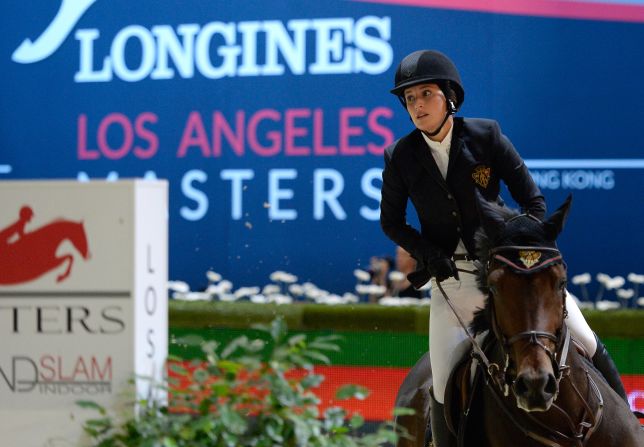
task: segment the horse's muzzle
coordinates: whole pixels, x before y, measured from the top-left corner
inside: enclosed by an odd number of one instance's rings
[[[517,402],[517,406],[527,412],[540,411],[547,411],[552,404],[557,393],[557,382],[553,373],[549,372],[532,370],[518,374],[516,379],[513,384],[513,389]]]

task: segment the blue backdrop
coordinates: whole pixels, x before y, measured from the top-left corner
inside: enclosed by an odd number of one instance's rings
[[[389,94],[397,62],[408,53],[421,48],[436,48],[450,55],[460,69],[467,95],[459,115],[495,118],[523,156],[542,189],[551,211],[570,193],[575,194],[572,212],[561,242],[572,274],[588,271],[623,275],[644,270],[644,243],[640,234],[644,221],[644,140],[641,135],[644,58],[643,2],[575,2],[573,7],[542,13],[543,0],[521,0],[528,12],[481,10],[474,1],[461,1],[459,10],[441,9],[437,2],[420,1],[414,6],[394,1],[375,3],[332,0],[321,2],[277,1],[273,2],[185,1],[64,0],[61,5],[53,2],[3,2],[0,22],[4,37],[0,43],[0,179],[55,178],[104,179],[143,177],[167,178],[170,183],[170,276],[200,288],[206,284],[205,271],[214,268],[238,286],[266,284],[270,273],[280,268],[337,293],[354,288],[353,269],[366,267],[372,255],[394,255],[394,246],[379,230],[378,207],[383,147],[411,130],[411,123],[395,97]],[[10,221],[19,211],[2,208],[3,221]],[[626,11],[606,21],[601,11]],[[589,20],[583,11],[593,11],[598,16]]]

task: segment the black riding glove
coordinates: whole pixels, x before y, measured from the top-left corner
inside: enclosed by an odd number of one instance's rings
[[[429,261],[427,265],[427,269],[431,276],[435,278],[439,282],[443,281],[450,277],[454,277],[456,280],[460,280],[458,271],[454,261],[452,259],[445,257],[438,257]]]

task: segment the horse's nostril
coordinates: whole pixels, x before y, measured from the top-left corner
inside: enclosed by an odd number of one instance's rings
[[[527,394],[528,390],[528,389],[527,385],[523,376],[519,376],[516,380],[514,385],[515,387],[515,393],[519,395],[523,395]]]
[[[548,376],[548,380],[544,389],[545,392],[552,395],[556,394],[557,390],[557,384],[555,376],[553,374],[549,374]]]

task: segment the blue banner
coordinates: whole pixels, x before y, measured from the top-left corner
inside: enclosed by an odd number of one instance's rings
[[[144,177],[170,180],[170,278],[188,281],[196,290],[206,285],[205,271],[213,269],[239,286],[267,284],[271,271],[285,270],[338,294],[354,289],[353,269],[366,268],[372,255],[394,255],[394,246],[382,233],[378,222],[383,149],[413,127],[396,98],[389,94],[398,60],[414,50],[431,47],[447,53],[459,67],[466,93],[461,115],[496,119],[527,162],[552,211],[570,192],[575,196],[571,214],[560,243],[572,274],[584,272],[626,275],[644,269],[644,243],[639,235],[644,223],[644,141],[641,130],[644,23],[641,2],[621,2],[619,11],[638,11],[606,20],[595,16],[598,2],[555,2],[579,7],[577,17],[567,6],[560,15],[535,11],[483,10],[471,1],[456,2],[453,10],[438,2],[278,1],[274,2],[66,0],[60,2],[6,2],[2,5],[0,59],[2,75],[0,111],[0,179],[73,178],[81,180]],[[1,209],[3,223],[18,217],[19,210]],[[617,8],[612,1],[603,8]]]

